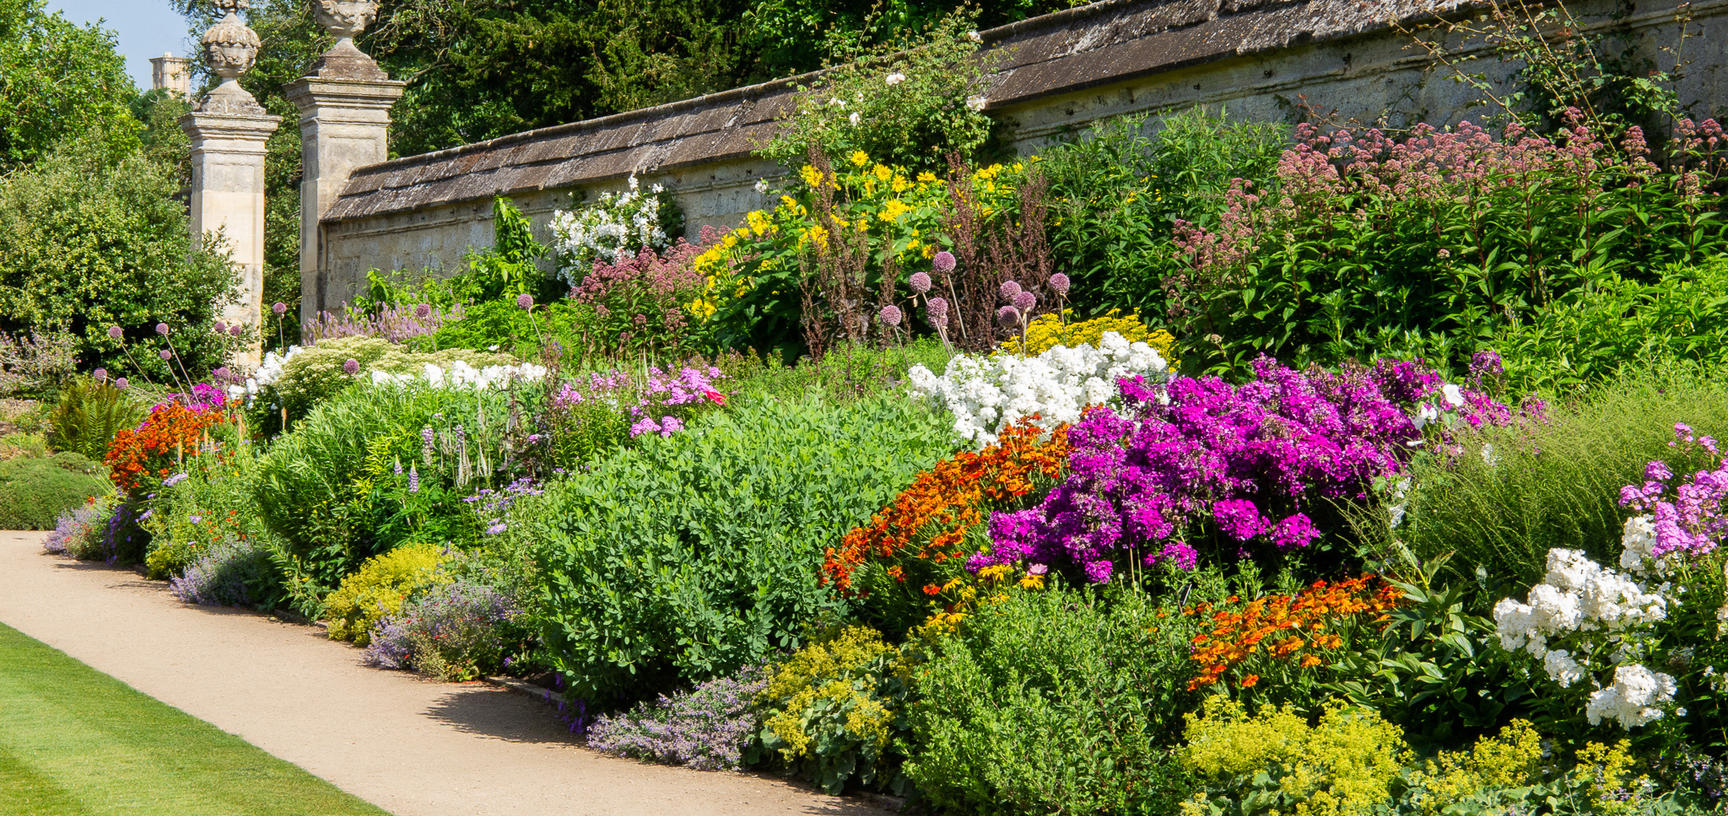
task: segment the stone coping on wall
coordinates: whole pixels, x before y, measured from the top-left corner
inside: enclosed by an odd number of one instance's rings
[[[359,168],[321,220],[335,222],[533,191],[559,189],[684,166],[743,158],[776,133],[778,116],[792,104],[796,87],[818,76],[813,73],[590,120],[535,130]],[[985,85],[986,111],[1000,111],[1019,103],[1199,63],[1275,50],[1299,43],[1348,37],[1456,10],[1478,0],[1107,0],[980,32],[986,48],[1004,52]]]

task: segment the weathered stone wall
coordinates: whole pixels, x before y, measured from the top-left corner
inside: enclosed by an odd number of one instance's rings
[[[1087,123],[1127,112],[1164,113],[1198,105],[1223,106],[1240,118],[1293,122],[1308,108],[1346,121],[1451,123],[1482,114],[1470,105],[1479,95],[1432,62],[1391,21],[1412,27],[1439,14],[1468,12],[1468,0],[1112,0],[983,32],[987,46],[1008,52],[988,83],[986,111],[1002,120],[1017,150],[1028,153]],[[775,116],[791,102],[790,84],[781,82],[743,88],[664,106],[511,136],[360,169],[324,218],[323,305],[337,305],[355,292],[367,269],[460,269],[466,249],[491,245],[490,197],[507,194],[533,219],[542,239],[553,210],[569,205],[571,191],[593,194],[622,188],[630,172],[675,191],[693,235],[704,224],[730,226],[767,201],[752,186],[779,169],[749,155],[773,131]],[[1728,107],[1728,0],[1690,2],[1688,65],[1679,93],[1701,115],[1721,115]],[[1673,62],[1659,50],[1679,41],[1678,0],[1573,0],[1568,5],[1591,27],[1614,32],[1654,66]],[[1502,72],[1489,78],[1508,88],[1510,67],[1484,59],[1469,67]]]

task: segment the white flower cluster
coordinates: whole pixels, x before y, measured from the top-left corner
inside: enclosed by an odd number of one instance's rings
[[[594,205],[573,210],[560,210],[554,213],[550,226],[553,233],[552,247],[559,260],[558,276],[572,286],[577,285],[597,261],[613,265],[644,249],[663,250],[671,243],[661,224],[664,189],[656,183],[645,195],[640,189],[636,177],[631,174],[626,192],[603,194]]]
[[[375,369],[368,373],[372,385],[399,385],[422,384],[435,388],[487,389],[500,388],[517,381],[540,381],[547,373],[546,367],[530,363],[511,365],[494,365],[478,368],[458,359],[445,368],[434,363],[425,363],[421,371],[413,373],[398,373]]]
[[[241,384],[231,384],[225,389],[230,400],[244,400],[249,404],[258,394],[260,389],[274,384],[282,377],[287,362],[302,351],[302,347],[298,345],[290,345],[285,352],[270,351],[265,353],[259,367]]]
[[[1079,421],[1083,409],[1092,405],[1114,405],[1119,400],[1118,379],[1139,375],[1158,382],[1169,377],[1168,365],[1155,349],[1143,342],[1131,343],[1116,332],[1105,332],[1097,345],[1057,346],[1035,357],[958,355],[950,360],[941,378],[920,364],[908,372],[913,395],[934,400],[953,415],[955,433],[981,447],[993,444],[1001,430],[1027,416],[1038,414],[1041,428]]]
[[[1622,643],[1622,633],[1666,619],[1668,599],[1659,591],[1650,591],[1629,577],[1594,562],[1581,551],[1557,548],[1549,550],[1545,579],[1531,589],[1524,603],[1510,598],[1498,602],[1493,613],[1501,646],[1510,651],[1524,650],[1540,662],[1545,673],[1564,689],[1591,677],[1588,652],[1604,651],[1609,643]],[[1611,718],[1627,729],[1664,716],[1660,704],[1673,701],[1674,678],[1625,660],[1624,644],[1609,657],[1616,664],[1614,682],[1606,688],[1598,687],[1590,696],[1586,714],[1592,725]],[[1563,640],[1574,649],[1558,648],[1552,641]]]

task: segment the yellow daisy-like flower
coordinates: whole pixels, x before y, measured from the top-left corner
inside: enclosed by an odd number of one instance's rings
[[[869,164],[870,160],[867,154],[860,150],[855,150],[849,157],[852,164],[858,167],[862,167]]]
[[[935,183],[938,179],[934,174],[928,171],[922,171],[917,175],[916,179],[918,183],[923,184]]]
[[[910,188],[912,185],[904,176],[896,174],[893,178],[891,184],[891,189],[895,194],[899,194]]]
[[[893,170],[884,164],[876,164],[873,169],[873,173],[877,180],[885,182],[889,181],[893,176]]]
[[[806,185],[812,188],[818,188],[824,183],[824,175],[818,170],[810,165],[804,165],[799,172],[800,176]]]
[[[774,226],[762,211],[756,210],[747,214],[746,219],[749,228],[755,237],[765,236]]]
[[[898,222],[902,217],[911,212],[911,208],[899,199],[889,199],[885,204],[879,215],[882,221],[890,223]]]

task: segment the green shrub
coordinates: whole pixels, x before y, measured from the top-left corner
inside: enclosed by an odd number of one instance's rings
[[[1202,793],[1195,796],[1195,812],[1216,816],[1273,816],[1291,812],[1316,816],[1377,816],[1386,813],[1408,753],[1401,730],[1374,711],[1328,703],[1316,725],[1290,707],[1264,707],[1252,716],[1241,703],[1219,696],[1208,700],[1202,713],[1189,715],[1184,745],[1178,754],[1182,765],[1202,781]]]
[[[1491,345],[1502,354],[1511,383],[1525,389],[1574,389],[1603,383],[1622,373],[1632,373],[1660,361],[1683,360],[1719,369],[1728,363],[1728,256],[1719,255],[1694,265],[1672,265],[1662,269],[1651,283],[1609,274],[1536,310],[1528,321],[1501,332]]]
[[[480,368],[515,363],[509,356],[470,351],[458,348],[434,352],[417,352],[380,338],[368,336],[350,336],[325,341],[293,351],[281,362],[281,373],[274,381],[261,387],[251,409],[254,425],[261,433],[272,434],[280,431],[284,410],[290,427],[318,405],[365,378],[373,371],[419,375],[428,363],[446,368],[458,361]],[[350,358],[359,365],[359,374],[346,373],[345,364]]]
[[[1177,219],[1213,226],[1232,180],[1240,177],[1261,185],[1270,183],[1278,159],[1291,138],[1287,126],[1230,119],[1223,109],[1214,116],[1201,107],[1160,119],[1155,136],[1144,115],[1126,116],[1095,124],[1081,135],[1043,152],[1041,166],[1050,182],[1049,240],[1059,269],[1073,281],[1069,296],[1078,314],[1095,317],[1118,307],[1161,319],[1166,315],[1162,280],[1173,264],[1172,222]]]
[[[26,336],[11,337],[0,331],[0,397],[13,397],[23,395],[48,395],[73,373],[76,365],[74,338],[62,332],[36,332]]]
[[[252,491],[258,470],[259,456],[248,447],[241,447],[222,456],[200,456],[187,459],[180,473],[185,474],[170,485],[165,482],[149,505],[153,513],[140,524],[150,534],[143,558],[149,577],[162,579],[181,574],[212,547],[229,542],[254,540],[274,543],[255,508]]]
[[[531,358],[538,356],[543,340],[557,343],[565,349],[581,349],[584,345],[582,306],[567,300],[558,300],[536,307],[532,316],[517,305],[514,300],[493,300],[480,302],[468,307],[462,320],[446,324],[424,341],[437,349],[499,350]]]
[[[853,403],[740,401],[667,439],[656,438],[598,463],[590,471],[549,487],[540,501],[524,506],[512,532],[533,543],[540,579],[542,638],[552,663],[570,679],[573,693],[591,700],[611,700],[716,675],[798,645],[804,624],[845,606],[817,581],[824,550],[882,506],[921,469],[930,466],[951,449],[945,424],[902,398],[874,398]]]
[[[104,458],[118,430],[137,426],[146,414],[145,408],[133,400],[127,393],[107,382],[99,382],[91,378],[77,378],[64,385],[49,420],[48,442],[57,450],[75,452],[98,462]]]
[[[344,640],[363,646],[369,643],[373,627],[381,620],[399,613],[407,601],[417,593],[448,579],[439,568],[444,559],[440,546],[429,544],[413,544],[370,558],[355,572],[344,578],[340,586],[326,598],[326,614],[329,625],[328,634],[331,639]]]
[[[1728,437],[1728,380],[1671,367],[1613,383],[1572,404],[1551,407],[1548,422],[1486,431],[1466,439],[1461,453],[1417,462],[1413,469],[1402,524],[1394,530],[1380,529],[1378,540],[1393,552],[1392,533],[1418,562],[1428,562],[1450,552],[1443,576],[1467,583],[1484,582],[1478,603],[1525,592],[1544,575],[1546,554],[1552,548],[1580,549],[1600,563],[1617,563],[1626,512],[1618,504],[1621,486],[1642,482],[1647,461],[1673,458],[1674,425],[1681,422],[1719,438]],[[1672,461],[1674,472],[1691,471]]]
[[[141,373],[158,382],[168,381],[168,368],[155,354],[162,347],[153,327],[160,322],[171,326],[173,345],[185,369],[196,374],[219,366],[238,340],[210,330],[234,285],[234,269],[219,247],[194,248],[174,169],[169,162],[110,148],[96,134],[62,141],[52,153],[30,167],[0,178],[0,331],[15,335],[35,329],[65,329],[77,339],[76,358],[86,370],[102,367],[137,381],[140,372],[107,330],[120,325],[129,343],[145,345],[131,350]]]
[[[720,358],[716,363],[728,377],[729,391],[737,398],[769,398],[795,400],[812,393],[821,393],[828,401],[841,402],[906,390],[907,371],[914,365],[922,364],[934,371],[943,372],[951,354],[937,339],[926,337],[907,344],[879,348],[855,344],[839,344],[830,349],[820,360],[802,359],[795,365],[782,364],[778,358],[763,359],[753,355],[737,354]]]
[[[108,494],[111,490],[105,471],[100,464],[76,453],[65,452],[46,457],[22,457],[0,462],[0,529],[25,530],[51,530],[62,513],[82,505],[91,498]]]
[[[506,466],[504,437],[511,409],[511,395],[495,390],[366,385],[343,392],[321,404],[272,445],[260,463],[253,491],[257,511],[268,528],[284,540],[300,598],[323,596],[366,559],[410,540],[462,545],[478,536],[477,515],[462,499],[489,484],[495,472]],[[432,428],[434,443],[428,448],[421,433]]]
[[[1013,592],[1005,601],[984,604],[962,621],[958,634],[933,641],[928,663],[914,670],[916,702],[908,710],[910,733],[905,771],[918,790],[940,808],[969,813],[1167,813],[1186,789],[1167,749],[1181,728],[1180,713],[1191,704],[1183,687],[1189,674],[1189,631],[1181,627],[1181,616],[1133,590]]]

